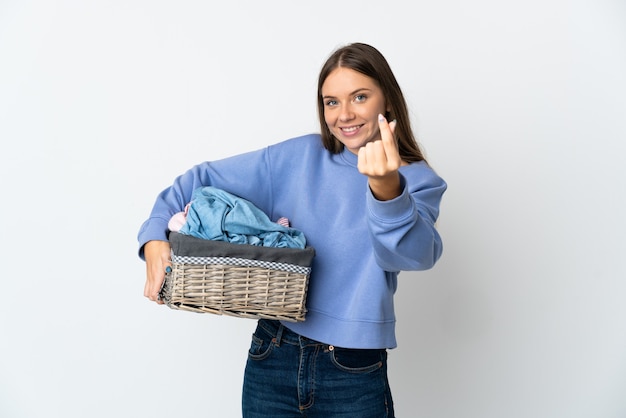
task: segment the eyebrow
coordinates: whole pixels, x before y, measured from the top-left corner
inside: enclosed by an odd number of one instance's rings
[[[372,90],[368,88],[359,88],[350,93],[348,94],[351,96],[357,93],[362,92],[371,92]],[[336,98],[335,96],[329,95],[324,95],[321,97],[325,99],[330,98]]]

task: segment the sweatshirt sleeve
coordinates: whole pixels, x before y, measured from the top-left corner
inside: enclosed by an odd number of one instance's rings
[[[213,186],[224,190],[250,201],[262,210],[269,211],[271,199],[271,183],[268,164],[267,149],[255,151],[212,162],[205,162],[197,165],[175,179],[172,185],[163,190],[157,197],[156,201],[148,218],[141,226],[138,234],[139,256],[143,259],[143,247],[148,241],[157,240],[168,241],[167,236],[168,231],[167,224],[171,217],[176,213],[184,210],[185,205],[190,202],[194,190],[200,187]]]
[[[378,201],[368,189],[367,198],[367,205],[369,214],[368,221],[376,260],[379,266],[386,271],[395,272],[405,270],[426,270],[432,268],[442,254],[442,240],[435,226],[439,213],[440,202],[447,187],[446,182],[424,163],[417,163],[407,170],[401,170],[401,183],[403,191],[397,198],[387,201]]]

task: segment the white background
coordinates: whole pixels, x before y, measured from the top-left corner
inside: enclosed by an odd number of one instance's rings
[[[626,416],[626,216],[624,156],[626,152],[626,3],[620,0],[440,1],[180,1],[0,0],[0,100],[2,252],[0,286],[0,416],[4,418],[41,417],[240,417],[240,392],[243,368],[254,321],[174,311],[143,299],[144,265],[137,256],[136,234],[160,190],[193,164],[246,151],[317,130],[315,106],[316,76],[324,60],[336,47],[352,41],[369,42],[386,55],[407,97],[419,139],[434,167],[449,183],[439,223],[445,247],[441,262],[429,272],[401,274],[397,302],[399,348],[390,352],[390,375],[398,417],[455,418],[622,418]]]

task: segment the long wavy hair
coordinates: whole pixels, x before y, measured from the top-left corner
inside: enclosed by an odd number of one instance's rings
[[[425,161],[425,158],[414,136],[410,123],[407,105],[399,85],[388,63],[384,57],[375,47],[362,43],[353,43],[342,47],[333,52],[322,67],[318,78],[317,101],[318,114],[320,125],[323,146],[332,153],[340,153],[343,149],[343,144],[332,134],[325,121],[324,112],[324,102],[322,96],[322,86],[326,79],[332,71],[340,67],[351,69],[371,78],[378,84],[382,91],[384,97],[391,110],[384,115],[388,121],[396,120],[395,135],[398,140],[399,153],[403,161],[410,162]]]

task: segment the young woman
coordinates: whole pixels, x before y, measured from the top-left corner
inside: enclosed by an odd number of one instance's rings
[[[167,239],[167,224],[170,217],[184,208],[196,188],[210,185],[247,199],[273,219],[286,216],[294,228],[304,232],[308,244],[317,250],[309,281],[306,320],[298,323],[260,320],[252,339],[245,372],[242,402],[244,417],[342,417],[377,418],[394,416],[393,403],[387,377],[387,350],[396,347],[393,299],[399,271],[430,269],[442,254],[442,242],[435,225],[446,184],[426,162],[413,134],[403,94],[385,58],[372,46],[355,42],[333,52],[320,72],[317,93],[321,135],[312,134],[290,139],[259,150],[197,165],[179,177],[159,195],[149,218],[141,227],[138,237],[141,257],[146,260],[147,274],[144,296],[160,304],[158,293],[169,265],[170,249]]]

